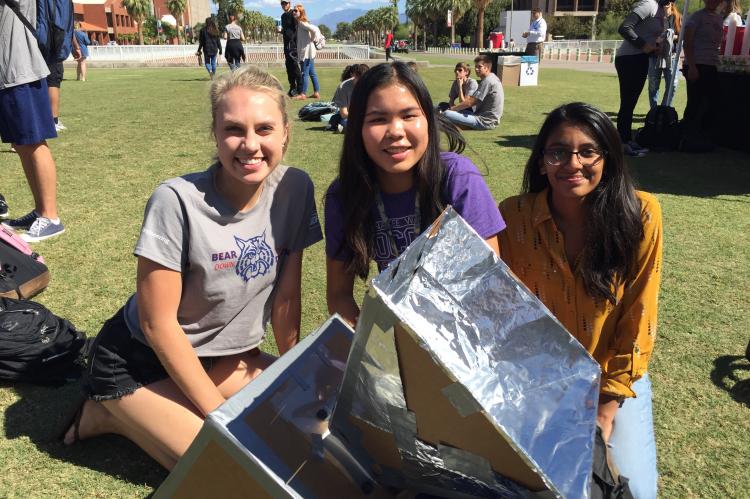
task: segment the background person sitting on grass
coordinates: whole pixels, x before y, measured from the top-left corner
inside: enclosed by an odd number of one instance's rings
[[[521,195],[508,198],[500,204],[500,210],[509,227],[499,235],[502,259],[555,315],[571,334],[575,336],[601,366],[602,374],[597,421],[621,474],[629,478],[632,491],[636,499],[655,499],[657,490],[656,447],[653,425],[650,381],[647,372],[656,333],[659,288],[662,270],[662,218],[659,203],[653,195],[635,190],[624,161],[622,145],[617,131],[607,115],[587,104],[571,103],[553,110],[542,125],[525,169]]]
[[[253,66],[246,66],[214,80],[211,87],[212,128],[217,144],[217,162],[204,171],[169,180],[159,185],[147,204],[141,233],[135,249],[138,260],[136,291],[121,310],[103,325],[89,353],[84,385],[89,399],[81,407],[64,437],[65,444],[109,432],[129,438],[167,469],[171,469],[196,436],[206,415],[252,380],[275,359],[259,350],[269,319],[281,354],[289,350],[300,339],[302,250],[321,239],[312,182],[305,172],[280,164],[288,145],[289,131],[285,92],[278,80]]]
[[[447,103],[441,102],[438,106],[441,111],[445,111],[455,105],[457,98],[459,103],[465,102],[466,98],[473,95],[476,91],[478,87],[477,81],[470,77],[471,70],[468,64],[464,62],[456,63],[454,71],[455,77],[450,89]]]
[[[481,130],[493,129],[498,126],[503,113],[504,103],[504,93],[500,79],[492,71],[492,61],[487,55],[479,55],[474,60],[476,73],[480,80],[477,90],[471,96],[466,96],[464,100],[443,113],[444,117],[459,127]]]
[[[339,84],[334,94],[332,101],[340,110],[332,116],[329,122],[329,129],[343,133],[346,128],[349,116],[349,105],[354,88],[359,78],[370,68],[365,64],[354,64],[347,67],[345,71],[347,78]]]

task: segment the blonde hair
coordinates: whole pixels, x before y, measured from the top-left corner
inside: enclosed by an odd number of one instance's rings
[[[294,9],[298,11],[299,13],[299,20],[303,21],[304,22],[309,22],[308,18],[307,17],[306,12],[304,8],[301,3],[300,5],[299,3],[295,5]]]
[[[291,129],[288,125],[289,121],[287,108],[288,98],[281,84],[278,79],[256,66],[252,65],[246,65],[234,71],[226,73],[212,82],[210,89],[211,113],[212,117],[211,128],[211,133],[215,135],[216,118],[221,101],[228,92],[236,87],[266,93],[276,102],[283,118],[284,125],[287,129],[287,140],[283,148],[285,153],[288,146]]]

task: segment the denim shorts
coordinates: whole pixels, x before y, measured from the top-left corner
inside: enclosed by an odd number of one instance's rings
[[[20,145],[27,145],[38,144],[48,139],[57,137],[49,101],[47,84],[45,78],[37,81],[6,88],[0,90],[0,138],[2,142]]]
[[[139,388],[170,377],[152,348],[135,338],[129,330],[124,317],[124,309],[120,309],[116,314],[105,323],[89,349],[87,361],[87,368],[83,378],[83,388],[89,398],[97,401],[119,399],[132,393]],[[203,356],[200,360],[205,370],[209,371],[217,358]]]

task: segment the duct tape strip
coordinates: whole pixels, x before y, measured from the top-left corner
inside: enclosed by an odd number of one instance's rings
[[[488,460],[482,457],[464,450],[449,446],[439,444],[438,449],[446,468],[457,472],[469,477],[473,477],[486,484],[491,485],[495,483],[494,473]]]
[[[388,413],[394,438],[398,448],[413,455],[416,454],[416,439],[417,432],[416,419],[416,415],[406,409],[389,405],[388,408]]]
[[[461,417],[465,417],[475,413],[483,411],[482,407],[463,384],[457,382],[444,387],[441,391],[443,394],[457,410]]]

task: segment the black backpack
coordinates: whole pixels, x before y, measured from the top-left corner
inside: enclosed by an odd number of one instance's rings
[[[303,121],[319,121],[322,115],[334,113],[338,112],[338,107],[331,102],[321,101],[307,104],[300,109],[297,116]]]
[[[85,334],[76,330],[70,322],[55,315],[42,305],[35,302],[0,297],[0,380],[57,386],[64,384],[67,380],[80,377],[86,338]]]
[[[629,486],[629,480],[620,474],[613,462],[609,453],[601,432],[601,428],[597,425],[594,444],[592,474],[592,480],[590,486],[590,495],[591,499],[634,499]]]
[[[640,145],[647,148],[655,150],[672,150],[677,148],[681,138],[682,134],[678,119],[678,115],[674,107],[663,105],[659,105],[649,110],[645,119],[645,126],[639,129],[636,138],[636,142]]]

